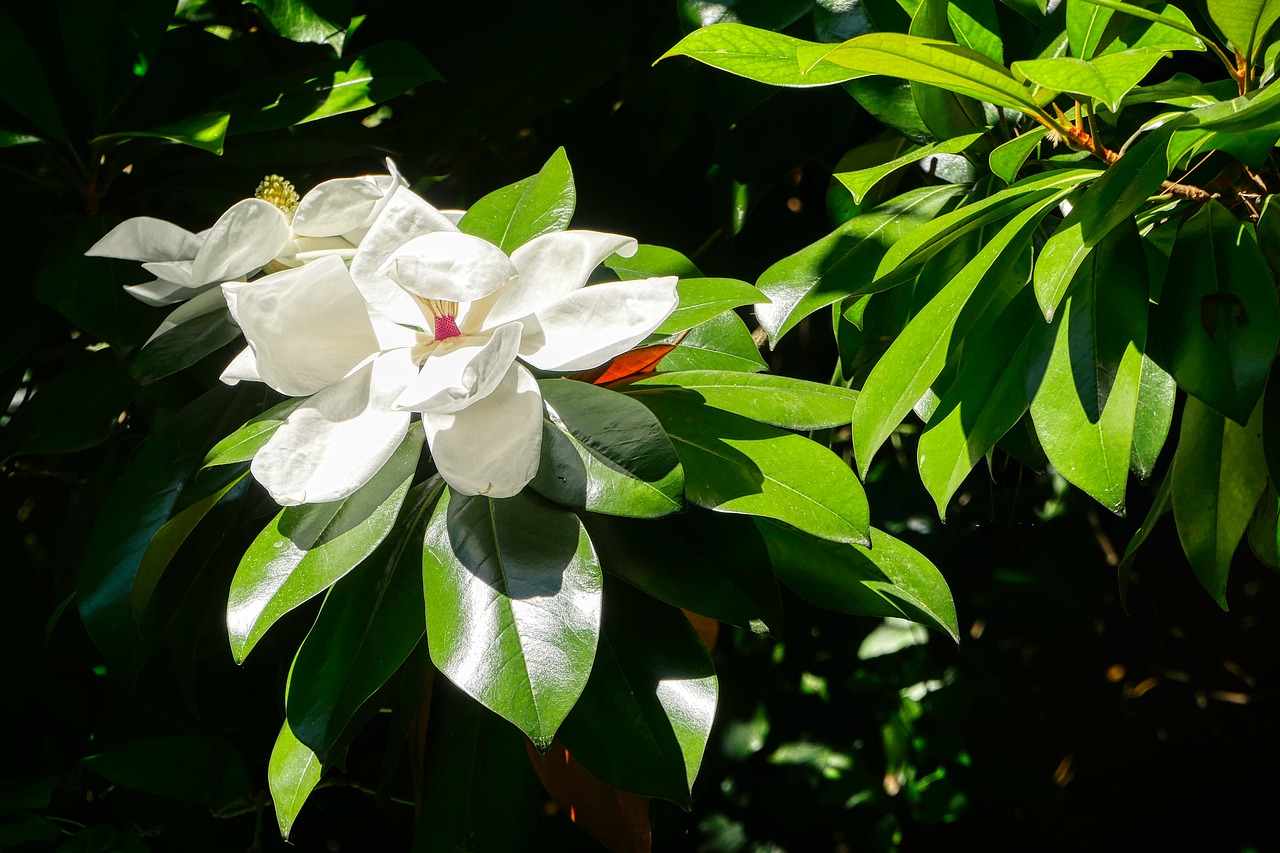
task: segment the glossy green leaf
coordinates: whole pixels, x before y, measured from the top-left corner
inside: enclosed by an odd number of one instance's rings
[[[0,99],[34,126],[50,137],[65,142],[68,137],[47,79],[30,42],[15,19],[5,9],[0,9]]]
[[[1177,72],[1164,82],[1135,88],[1126,95],[1122,102],[1122,108],[1147,103],[1157,103],[1180,107],[1197,108],[1215,104],[1224,99],[1214,91],[1214,86],[1208,86],[1189,74]],[[1229,99],[1235,92],[1237,87],[1230,81],[1214,81],[1214,85],[1226,82],[1229,88],[1225,98]]]
[[[490,193],[472,205],[459,223],[460,231],[492,242],[508,254],[533,238],[550,232],[566,230],[572,218],[576,202],[576,194],[571,167],[563,148],[558,148],[537,174]]]
[[[678,345],[658,363],[657,370],[664,372],[687,370],[720,370],[756,372],[766,369],[766,364],[754,339],[743,321],[736,313],[726,312],[692,329],[680,340]]]
[[[1110,53],[1132,50],[1185,50],[1206,51],[1206,44],[1195,32],[1190,20],[1184,12],[1176,6],[1165,3],[1154,3],[1145,8],[1154,18],[1138,18],[1130,16],[1113,21],[1112,26],[1119,24],[1115,31],[1115,37],[1103,52]]]
[[[1280,16],[1280,0],[1205,0],[1209,16],[1236,49],[1252,62],[1263,46],[1265,37]]]
[[[870,76],[847,81],[841,85],[857,102],[862,108],[883,125],[896,131],[912,141],[924,144],[932,141],[932,137],[917,109],[912,97],[911,84],[907,81],[891,77]]]
[[[294,736],[322,760],[327,762],[360,707],[386,683],[413,651],[425,633],[422,600],[422,527],[444,485],[435,477],[411,491],[395,532],[384,541],[368,563],[339,580],[330,590],[312,628],[299,649],[291,667],[286,690],[287,725]]]
[[[758,525],[768,544],[775,571],[781,581],[806,600],[825,608],[858,615],[902,617],[939,630],[958,641],[959,629],[952,596],[943,576],[929,560],[909,545],[872,527],[869,547],[854,544],[842,545],[809,537],[771,521],[757,521]]]
[[[139,131],[122,131],[105,134],[92,140],[95,143],[108,140],[125,140],[135,138],[152,138],[165,139],[221,155],[230,119],[230,113],[220,112],[197,117],[173,124]]]
[[[1091,3],[1086,0],[1066,0],[1066,11],[1065,22],[1071,54],[1086,61],[1098,53],[1103,44],[1103,39],[1109,22],[1114,12],[1106,6]]]
[[[1173,511],[1184,552],[1201,582],[1220,607],[1227,609],[1225,591],[1232,558],[1266,486],[1267,476],[1262,444],[1262,407],[1258,406],[1245,426],[1232,423],[1193,397],[1187,399],[1171,474]]]
[[[224,307],[213,311],[201,314],[159,333],[142,348],[130,364],[130,373],[140,383],[147,384],[192,366],[202,359],[241,337],[241,331]]]
[[[756,315],[773,345],[807,316],[824,307],[853,295],[876,292],[873,282],[874,265],[883,258],[891,246],[932,219],[964,190],[959,186],[943,185],[909,191],[867,213],[853,218],[822,239],[769,267],[759,278],[757,285],[771,301],[756,308]]]
[[[727,22],[699,28],[686,36],[658,60],[674,56],[686,56],[720,70],[760,82],[778,86],[801,87],[830,85],[861,76],[865,73],[821,62],[803,66],[801,57],[803,49],[820,47],[813,43],[738,23]]]
[[[1034,278],[1035,293],[1046,320],[1052,320],[1058,305],[1077,271],[1096,245],[1116,227],[1130,218],[1162,184],[1169,171],[1166,155],[1169,137],[1177,125],[1177,120],[1147,134],[1076,199],[1070,213],[1046,243],[1036,262]]]
[[[678,308],[654,331],[658,334],[670,334],[695,327],[725,312],[739,307],[765,303],[768,299],[753,285],[734,279],[708,278],[684,278],[677,282]]]
[[[913,80],[910,84],[912,99],[922,120],[933,136],[944,140],[969,133],[975,128],[987,124],[981,105],[970,97]],[[954,43],[954,33],[948,22],[949,0],[922,0],[913,15],[908,31],[910,36],[933,40],[943,43]]]
[[[250,461],[265,444],[291,413],[309,398],[299,397],[286,400],[261,413],[221,440],[211,448],[201,465],[201,469]]]
[[[1047,132],[1047,128],[1042,127],[1025,132],[994,149],[989,156],[988,161],[991,171],[1008,184],[1016,183],[1018,173],[1025,162],[1035,150]]]
[[[282,726],[271,753],[268,765],[268,784],[275,810],[277,823],[283,838],[287,839],[301,809],[320,780],[322,771],[320,759],[294,736],[287,721]]]
[[[942,396],[918,442],[917,464],[923,484],[936,503],[940,518],[945,518],[947,506],[972,469],[1017,423],[1028,408],[1025,379],[1027,356],[1031,336],[1038,330],[1039,318],[1035,311],[1034,298],[1024,289],[997,318],[991,328],[1001,332],[972,338],[980,343],[963,350],[956,375]]]
[[[418,822],[412,847],[413,853],[437,853],[443,851],[519,851],[527,843],[544,796],[526,753],[526,743],[520,731],[467,696],[443,678],[436,678],[432,688],[430,718],[426,728],[426,755],[424,761],[422,815]]]
[[[998,64],[1004,64],[1004,53],[996,7],[992,0],[951,0],[947,6],[947,19],[956,42],[981,54]]]
[[[272,625],[290,611],[331,586],[367,558],[390,533],[410,486],[424,442],[421,430],[415,427],[374,477],[351,496],[340,501],[287,507],[257,536],[244,555],[231,582],[227,608],[228,633],[234,658],[240,664]]]
[[[768,424],[794,430],[811,430],[840,427],[850,422],[857,393],[850,389],[767,374],[751,374],[733,371],[690,370],[643,377],[627,386],[626,393],[644,393],[640,389],[655,387],[677,387],[696,392],[705,404]]]
[[[1123,515],[1147,332],[1147,300],[1146,266],[1135,233],[1118,230],[1080,269],[1067,294],[1065,306],[1052,325],[1046,327],[1030,350],[1027,375],[1030,410],[1037,434],[1049,460],[1063,477],[1114,512]]]
[[[746,629],[778,635],[782,626],[782,605],[765,544],[750,519],[721,513],[695,511],[670,516],[658,522],[632,520],[587,514],[581,517],[599,554],[603,570],[669,604]]]
[[[1159,317],[1163,355],[1170,372],[1182,388],[1238,423],[1246,423],[1262,391],[1280,339],[1280,308],[1272,275],[1256,244],[1252,227],[1240,222],[1218,201],[1210,201],[1185,223],[1177,236],[1161,298]]]
[[[693,262],[680,252],[661,246],[646,244],[640,244],[632,256],[625,258],[616,254],[606,258],[603,264],[617,275],[620,280],[633,280],[672,275],[681,279],[692,278],[702,278],[702,273]],[[726,281],[721,278],[713,281]]]
[[[1101,15],[1105,15],[1105,22],[1110,20],[1110,12],[1117,12],[1159,24],[1190,36],[1203,44],[1209,41],[1192,27],[1185,14],[1162,14],[1168,7],[1163,4],[1153,4],[1152,8],[1111,0],[1070,0],[1071,4],[1068,8],[1068,16],[1072,15],[1072,4],[1078,7],[1076,14],[1081,16],[1078,20],[1085,20],[1094,13],[1089,12],[1086,7],[1093,7],[1100,10],[1097,20],[1102,21]],[[1084,58],[1089,58],[1090,54],[1081,53],[1074,45],[1083,44],[1091,38],[1095,47],[1101,38],[1102,29],[1093,24],[1084,24],[1082,29],[1078,29],[1078,33],[1085,34],[1087,28],[1088,36],[1079,36],[1073,44],[1073,53]]]
[[[691,804],[690,794],[708,741],[718,699],[718,683],[709,652],[684,614],[621,583],[611,583],[606,591],[603,630],[591,676],[580,699],[566,720],[560,737],[569,751],[582,766],[603,782],[641,795],[668,799],[688,809]]]
[[[1015,62],[1012,67],[1015,74],[1052,93],[1066,93],[1096,100],[1113,112],[1117,112],[1123,97],[1147,76],[1164,54],[1143,50],[1111,53],[1088,60],[1071,57]]]
[[[867,193],[879,182],[898,169],[938,154],[957,154],[963,152],[987,132],[983,130],[958,136],[930,145],[918,147],[895,159],[883,164],[855,171],[838,173],[834,175],[852,194],[855,202],[861,204]]]
[[[1138,395],[1130,463],[1130,468],[1144,484],[1148,482],[1154,470],[1156,462],[1168,436],[1172,421],[1177,385],[1171,376],[1144,354],[1141,369],[1141,380]]]
[[[423,577],[429,649],[437,667],[469,695],[525,732],[539,750],[545,750],[584,688],[594,660],[600,628],[602,581],[599,560],[578,517],[526,492],[512,498],[466,497],[445,491],[428,525],[424,545]]]
[[[875,365],[865,381],[853,414],[853,446],[860,473],[865,480],[876,452],[941,374],[954,348],[989,309],[998,313],[1031,274],[1029,242],[1041,219],[1066,195],[1059,193],[1030,205],[1003,226],[911,321]]]
[[[890,248],[880,260],[874,275],[877,287],[881,289],[911,280],[921,266],[957,241],[986,225],[1014,215],[1026,207],[1044,199],[1096,179],[1101,173],[1094,170],[1073,169],[1056,171],[1028,178],[998,192],[945,213],[912,230]]]
[[[246,3],[257,7],[276,33],[291,41],[320,44],[331,44],[340,54],[344,33],[351,20],[352,4],[349,0],[245,0]]]
[[[883,74],[935,86],[1000,106],[1021,111],[1036,111],[1036,106],[1029,93],[1004,67],[970,48],[942,41],[895,33],[871,33],[854,38],[834,48],[824,46],[820,49],[801,48],[802,69],[824,62],[868,74]]]
[[[809,439],[707,406],[696,393],[681,390],[637,395],[658,417],[675,446],[685,470],[687,500],[716,511],[765,516],[783,521],[814,535],[840,542],[866,544],[869,533],[869,513],[866,497],[856,476],[836,454]]]
[[[660,517],[682,509],[684,477],[676,452],[655,418],[643,405],[618,392],[570,379],[545,379],[539,383],[546,406],[543,428],[542,462],[530,486],[546,497],[561,504],[600,513],[642,518]]]

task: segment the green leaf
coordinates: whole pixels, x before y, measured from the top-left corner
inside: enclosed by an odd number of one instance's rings
[[[936,503],[940,518],[945,518],[947,505],[973,468],[1021,418],[1028,408],[1025,379],[1028,348],[1039,323],[1032,294],[1024,289],[990,327],[999,332],[973,338],[984,343],[963,349],[957,374],[939,402],[918,442],[917,463],[923,484]]]
[[[681,279],[702,277],[701,271],[686,256],[675,250],[656,245],[640,244],[632,256],[625,258],[616,254],[606,258],[603,264],[617,275],[620,280],[632,280],[673,275]],[[723,279],[712,279],[711,281],[730,281]]]
[[[656,518],[682,509],[684,475],[675,451],[656,419],[644,406],[622,394],[587,383],[566,379],[544,379],[539,383],[546,406],[543,428],[542,460],[531,486],[544,496],[566,506],[584,508],[593,512],[641,518]]]
[[[525,732],[540,751],[545,750],[584,688],[592,666],[600,630],[602,583],[600,564],[579,518],[527,492],[505,499],[460,496],[447,490],[438,504],[426,531],[423,568],[428,644],[435,665],[469,695]]]
[[[1004,54],[996,8],[992,0],[951,0],[946,9],[947,20],[957,43],[985,56],[994,62],[1003,65],[1004,61]]]
[[[426,736],[423,788],[422,816],[417,825],[412,850],[416,853],[438,853],[442,851],[520,851],[531,837],[544,795],[533,772],[523,738],[518,730],[456,689],[444,679],[436,678],[431,690],[431,710]]]
[[[360,707],[384,685],[411,654],[425,633],[422,603],[422,524],[444,486],[437,477],[413,490],[406,502],[406,510],[394,534],[384,541],[368,564],[340,579],[330,590],[312,628],[301,645],[291,667],[286,690],[287,725],[295,737],[326,763]]]
[[[1085,0],[1066,0],[1066,30],[1071,51],[1074,56],[1084,60],[1090,59],[1099,52],[1109,22],[1113,14],[1113,10],[1103,5],[1090,3]]]
[[[134,138],[155,138],[169,140],[210,152],[220,156],[223,152],[224,142],[230,119],[230,112],[217,112],[209,115],[196,117],[177,123],[147,130],[113,132],[96,137],[92,142],[97,143],[108,140],[126,140]]]
[[[1239,221],[1216,200],[1208,202],[1184,224],[1175,242],[1161,297],[1159,320],[1163,353],[1169,370],[1180,387],[1238,423],[1246,423],[1262,391],[1280,339],[1280,308],[1272,275],[1256,244],[1252,227]]]
[[[802,320],[815,311],[851,296],[874,292],[879,289],[873,286],[874,265],[883,258],[892,245],[935,218],[945,206],[963,192],[963,186],[943,185],[909,191],[867,213],[854,217],[826,237],[769,267],[759,278],[756,285],[770,300],[770,304],[757,306],[755,314],[773,346]]]
[[[1154,22],[1184,33],[1205,44],[1210,42],[1191,26],[1185,14],[1163,14],[1154,9],[1166,10],[1172,8],[1161,4],[1152,9],[1112,0],[1070,0],[1068,15],[1072,15],[1071,6],[1076,5],[1082,21],[1091,13],[1086,10],[1086,6],[1096,7],[1101,15],[1105,15],[1107,20],[1111,19],[1109,12],[1118,11],[1128,15]],[[1095,47],[1101,37],[1102,29],[1093,26],[1089,31]],[[1072,51],[1083,58],[1089,58],[1089,54],[1083,53],[1073,45]],[[1084,44],[1085,38],[1080,36],[1075,43]],[[1086,31],[1082,29],[1077,32],[1082,34]]]
[[[349,497],[340,501],[287,507],[257,536],[244,555],[231,582],[227,608],[228,633],[235,661],[241,664],[266,631],[284,615],[326,589],[366,559],[390,533],[410,486],[424,441],[422,431],[415,427],[374,477]]]
[[[1270,195],[1266,199],[1260,216],[1256,224],[1257,243],[1274,277],[1280,278],[1280,200],[1274,195]]]
[[[744,322],[736,313],[726,312],[692,329],[680,340],[678,345],[658,363],[657,370],[664,372],[687,370],[724,370],[746,372],[764,371],[766,365],[756,343]]]
[[[700,325],[727,311],[747,305],[763,304],[768,300],[754,285],[734,279],[710,278],[685,278],[677,281],[678,308],[655,330],[655,334],[671,334]]]
[[[1051,321],[1058,305],[1077,271],[1098,243],[1113,229],[1130,218],[1160,186],[1169,173],[1166,152],[1170,135],[1179,123],[1175,120],[1149,134],[1129,150],[1079,197],[1070,213],[1046,243],[1036,262],[1034,278],[1035,293],[1046,320]]]
[[[130,373],[140,383],[147,384],[185,369],[241,337],[241,330],[224,306],[212,311],[200,314],[167,329],[163,328],[142,348],[130,364]]]
[[[1027,389],[1035,430],[1047,457],[1062,476],[1117,514],[1123,515],[1146,340],[1148,296],[1145,261],[1135,232],[1117,230],[1078,272],[1068,293],[1064,310],[1038,337],[1029,351]]]
[[[1096,179],[1102,173],[1095,170],[1074,169],[1055,171],[1025,179],[1005,189],[936,217],[911,231],[893,245],[882,257],[874,273],[875,289],[885,289],[914,279],[919,267],[978,228],[1013,215],[1043,199]]]
[[[860,473],[865,480],[874,455],[941,374],[954,348],[989,309],[998,312],[1030,276],[1029,242],[1041,219],[1066,195],[1061,192],[1033,203],[1008,222],[919,312],[876,363],[864,383],[853,413],[853,446]]]
[[[1197,108],[1216,104],[1223,100],[1212,86],[1208,86],[1190,75],[1178,72],[1162,83],[1137,87],[1126,95],[1122,102],[1122,108],[1147,103],[1157,103],[1180,107]],[[1216,81],[1214,85],[1225,83],[1225,99],[1230,99],[1237,89],[1230,80]]]
[[[209,450],[200,467],[204,468],[250,461],[284,422],[289,415],[309,398],[299,397],[285,400],[250,420],[234,432],[221,440]]]
[[[350,23],[352,12],[352,3],[348,0],[243,0],[246,4],[256,6],[271,26],[281,36],[294,42],[329,44],[340,54],[343,43],[345,31]]]
[[[664,518],[660,522],[638,521],[588,514],[581,517],[598,552],[603,570],[671,605],[752,631],[778,634],[782,626],[782,604],[763,540],[750,520],[732,515],[697,510]]]
[[[673,56],[686,56],[720,70],[770,85],[794,87],[824,86],[841,82],[865,74],[818,61],[807,67],[803,66],[801,56],[805,48],[818,48],[814,43],[736,23],[717,23],[692,31],[657,61]]]
[[[840,427],[850,422],[857,393],[850,389],[766,374],[750,374],[734,371],[692,370],[646,376],[630,384],[626,392],[649,387],[677,387],[696,392],[707,405],[779,427],[801,431]]]
[[[0,8],[0,100],[6,103],[16,112],[45,134],[59,141],[68,142],[68,137],[47,79],[31,46],[31,41],[8,11]]]
[[[84,766],[115,785],[188,803],[204,804],[217,811],[251,795],[254,787],[243,760],[231,745],[217,735],[190,735],[152,736],[112,745],[102,752],[84,759]]]
[[[1015,74],[1053,93],[1067,93],[1095,100],[1116,113],[1124,96],[1138,84],[1165,54],[1141,50],[1127,52],[1111,53],[1089,60],[1067,57],[1039,60],[1027,60],[1014,63],[1013,70]]]
[[[1242,426],[1228,421],[1193,397],[1187,399],[1172,469],[1172,503],[1179,536],[1188,559],[1201,582],[1220,607],[1227,609],[1225,593],[1231,560],[1266,486],[1267,474],[1262,445],[1262,406],[1256,407],[1247,424]]]
[[[247,470],[231,476],[226,484],[185,508],[158,530],[147,547],[135,576],[132,594],[133,610],[136,619],[145,613],[155,590],[165,570],[193,530],[224,497],[243,481],[248,474]]]
[[[95,352],[78,354],[63,371],[48,380],[28,387],[27,394],[12,415],[0,437],[0,458],[29,454],[59,454],[87,449],[102,443],[119,426],[121,416],[139,392],[138,384],[130,378],[113,349],[105,349]]]
[[[856,615],[901,617],[940,630],[959,642],[959,629],[952,596],[943,576],[927,558],[905,543],[875,528],[871,529],[870,548],[855,544],[841,545],[807,536],[771,521],[758,521],[757,525],[767,542],[778,579],[808,601],[822,607]]]
[[[567,749],[585,768],[604,783],[646,796],[667,798],[687,809],[691,806],[690,793],[706,748],[718,700],[718,685],[714,666],[705,646],[684,614],[621,583],[611,583],[606,592],[602,637],[591,676],[578,703],[565,721],[561,737]]]
[[[1127,595],[1132,569],[1138,551],[1148,538],[1162,516],[1172,509],[1171,494],[1173,479],[1171,472],[1167,472],[1163,478],[1152,505],[1138,530],[1128,544],[1117,568],[1117,578],[1122,604],[1126,604]]]
[[[1027,90],[1004,67],[970,48],[942,41],[895,33],[870,33],[854,38],[836,47],[800,48],[802,68],[812,68],[823,62],[864,73],[899,77],[915,82],[931,85],[1007,108],[1025,112],[1037,112],[1038,108]]]
[[[572,218],[576,202],[576,192],[571,168],[563,148],[558,148],[537,174],[486,195],[473,205],[459,223],[460,231],[492,242],[508,254],[533,238],[550,232],[566,230]]]
[[[1166,441],[1171,426],[1177,387],[1172,377],[1144,354],[1141,369],[1141,381],[1139,389],[1130,462],[1130,468],[1144,484],[1149,482],[1159,455]]]
[[[930,145],[914,148],[903,155],[886,163],[857,171],[838,173],[833,176],[845,186],[853,196],[855,202],[861,204],[867,193],[881,180],[900,168],[938,154],[957,154],[964,151],[985,134],[983,130],[958,136]]]
[[[971,98],[913,80],[910,85],[913,102],[921,118],[933,136],[940,139],[947,139],[970,132],[975,128],[987,124],[982,108],[979,103]],[[951,4],[946,0],[923,0],[917,7],[908,30],[910,36],[950,43],[955,41],[953,31],[947,20]]]
[[[656,414],[675,446],[685,471],[687,500],[716,511],[765,516],[784,521],[808,533],[834,541],[866,544],[869,536],[869,509],[860,482],[846,464],[828,449],[808,439],[706,405],[694,392],[667,390],[634,395]]]
[[[1280,0],[1205,0],[1209,16],[1231,43],[1251,64],[1264,43],[1265,36],[1280,16]]]
[[[1147,10],[1155,16],[1145,20],[1128,17],[1112,24],[1121,24],[1116,30],[1114,39],[1102,52],[1109,53],[1132,50],[1185,50],[1206,51],[1206,43],[1195,32],[1190,20],[1182,10],[1170,4],[1157,3],[1150,5]]]
[[[997,147],[990,153],[988,161],[991,171],[1008,184],[1016,182],[1018,173],[1027,159],[1035,150],[1047,132],[1047,128],[1040,127],[1023,133]]]
[[[283,838],[287,839],[301,809],[321,778],[321,763],[318,757],[295,737],[286,721],[282,726],[271,753],[268,766],[268,783],[276,814],[277,823]]]

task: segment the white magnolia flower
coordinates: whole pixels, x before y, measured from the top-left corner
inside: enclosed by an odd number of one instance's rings
[[[257,378],[286,395],[314,395],[289,417],[253,461],[252,472],[280,504],[333,501],[350,495],[377,472],[402,440],[413,412],[420,412],[429,446],[442,477],[459,493],[506,497],[518,493],[536,473],[541,449],[543,407],[536,379],[517,358],[545,371],[572,371],[594,367],[633,347],[665,320],[677,305],[674,277],[584,286],[590,273],[611,253],[633,254],[636,241],[616,235],[576,230],[542,235],[507,256],[487,241],[460,233],[448,218],[406,189],[396,192],[363,240],[348,269],[334,256],[248,283],[227,283],[222,290],[250,346],[223,374],[226,382]]]

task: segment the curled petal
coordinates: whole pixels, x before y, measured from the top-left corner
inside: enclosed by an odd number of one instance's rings
[[[295,235],[305,237],[326,237],[339,235],[363,226],[374,210],[375,205],[386,193],[371,176],[365,177],[334,179],[320,183],[302,198],[294,216],[292,228]]]
[[[257,199],[245,199],[234,205],[222,215],[211,229],[193,261],[190,275],[192,284],[198,285],[231,280],[248,274],[267,264],[283,250],[289,241],[289,227],[279,209],[267,202]]]
[[[522,327],[518,322],[497,329],[489,339],[455,338],[440,344],[424,363],[419,374],[397,401],[398,407],[414,411],[447,413],[454,412],[492,393],[508,373],[520,347]]]
[[[406,291],[425,299],[438,299],[460,303],[474,301],[489,295],[516,278],[516,270],[511,260],[496,246],[483,239],[457,232],[436,232],[414,238],[395,251],[381,270]]]
[[[459,494],[509,497],[519,493],[538,471],[544,410],[536,379],[520,363],[514,363],[491,394],[452,414],[423,413],[422,419],[433,458],[442,478]]]
[[[341,381],[319,392],[294,411],[253,459],[250,470],[278,504],[285,506],[345,499],[370,480],[392,455],[407,431],[411,414],[390,408],[413,366],[405,359],[381,357],[367,363]]]
[[[220,380],[227,385],[235,385],[242,381],[263,381],[257,367],[257,363],[251,347],[246,346],[228,365],[220,376]]]
[[[252,348],[262,380],[282,393],[295,396],[312,394],[339,381],[358,364],[380,349],[362,297],[352,282],[340,257],[326,257],[299,268],[275,273],[252,282],[229,283],[222,286],[230,310]]]
[[[619,235],[580,230],[573,230],[542,235],[517,248],[510,257],[519,275],[517,282],[492,298],[483,322],[486,329],[523,318],[554,302],[564,295],[583,287],[592,271],[606,258],[615,253],[629,256],[635,253],[638,244],[634,239]]]
[[[359,248],[351,262],[351,277],[376,313],[392,324],[419,325],[423,323],[423,315],[414,298],[388,277],[383,270],[384,265],[396,250],[415,237],[439,231],[456,232],[456,227],[433,207],[408,189],[400,188],[395,191],[362,240]]]
[[[677,308],[676,277],[607,283],[584,288],[570,293],[535,315],[536,325],[530,324],[530,332],[526,334],[522,354],[530,364],[543,370],[572,371],[594,367],[630,349],[655,330]]]
[[[140,261],[190,260],[196,256],[202,242],[200,237],[167,221],[146,217],[136,217],[119,224],[93,245],[85,254],[89,256],[115,258]]]

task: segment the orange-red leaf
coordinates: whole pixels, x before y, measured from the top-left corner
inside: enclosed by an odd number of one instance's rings
[[[652,841],[648,818],[649,798],[612,787],[598,780],[575,761],[559,740],[555,740],[544,756],[539,754],[530,742],[525,741],[531,762],[545,789],[578,826],[590,834],[613,853],[652,853]]]

